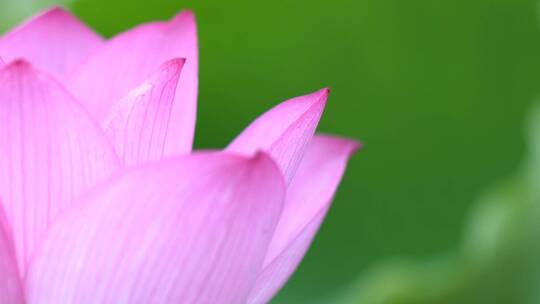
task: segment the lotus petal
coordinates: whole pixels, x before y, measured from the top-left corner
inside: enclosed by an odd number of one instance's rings
[[[258,118],[233,141],[226,149],[230,151],[247,154],[252,154],[259,150],[267,151],[276,161],[282,170],[287,182],[291,181],[305,150],[314,133],[320,119],[325,106],[329,91],[328,89],[323,89],[311,94],[291,99],[280,104]]]
[[[103,122],[102,127],[114,145],[124,165],[132,165],[151,160],[158,160],[164,156],[167,143],[176,140],[176,134],[169,132],[169,127],[172,109],[174,105],[175,94],[179,77],[184,63],[184,59],[174,59],[161,66],[159,70],[153,74],[139,86],[128,93],[114,108],[107,119]]]
[[[0,38],[0,55],[7,62],[22,58],[59,79],[63,80],[70,72],[92,53],[102,46],[104,42],[102,38],[68,12],[59,7],[55,7],[37,15]]]
[[[133,169],[117,177],[94,190],[52,228],[30,267],[26,282],[28,303],[244,303],[259,271],[282,208],[285,186],[278,168],[268,156],[261,153],[250,159],[221,153],[202,153],[162,161]]]
[[[6,65],[0,69],[0,196],[4,199],[6,215],[12,227],[20,271],[24,273],[26,262],[33,252],[34,247],[55,217],[70,204],[73,198],[119,168],[119,162],[113,148],[109,143],[101,130],[89,117],[86,113],[59,84],[44,74],[35,70],[30,64],[19,60]]]
[[[141,83],[162,64],[168,60],[175,58],[186,58],[186,62],[183,68],[176,94],[169,125],[170,131],[177,138],[168,142],[165,148],[165,155],[172,155],[191,151],[194,133],[195,124],[198,78],[198,54],[195,19],[192,13],[185,11],[168,22],[159,22],[142,25],[115,37],[96,53],[74,73],[68,82],[68,88],[90,111],[100,121],[106,118],[116,102]]]
[[[10,228],[4,213],[3,208],[0,207],[0,303],[17,304],[24,304],[24,299],[22,283],[20,278],[16,260],[14,246],[12,242],[12,237]]]
[[[267,303],[285,283],[292,274],[304,256],[321,224],[331,203],[334,194],[344,173],[348,159],[360,147],[356,141],[327,136],[316,135],[308,146],[306,153],[292,182],[288,188],[284,210],[265,259],[264,268],[258,278],[255,286],[250,295],[248,303]]]

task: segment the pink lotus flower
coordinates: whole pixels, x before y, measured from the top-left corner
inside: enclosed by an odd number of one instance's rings
[[[35,17],[0,38],[0,175],[0,303],[266,303],[281,288],[300,262],[323,219],[350,155],[359,147],[355,141],[313,134],[327,100],[328,89],[286,101],[258,118],[222,152],[191,152],[195,124],[198,71],[196,27],[192,12],[182,12],[170,21],[145,24],[106,41],[64,10],[55,7]]]

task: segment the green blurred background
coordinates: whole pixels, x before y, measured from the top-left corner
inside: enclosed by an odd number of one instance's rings
[[[476,199],[490,184],[513,175],[525,154],[524,120],[537,95],[540,82],[540,40],[536,0],[350,0],[270,1],[171,0],[153,1],[128,0],[71,0],[63,3],[103,35],[110,36],[144,21],[169,18],[183,8],[194,9],[198,20],[200,45],[200,93],[196,148],[223,147],[256,116],[283,100],[327,86],[333,88],[330,100],[319,130],[361,139],[366,147],[352,161],[328,217],[301,267],[278,297],[275,303],[298,303],[331,302],[347,293],[363,292],[367,286],[401,284],[376,281],[380,269],[387,269],[393,281],[401,279],[392,269],[405,269],[402,281],[408,282],[417,270],[409,271],[409,262],[384,263],[405,259],[427,271],[426,285],[439,282],[429,278],[461,268],[459,258],[448,266],[437,257],[456,256],[469,233],[466,224]],[[0,27],[5,30],[22,18],[56,1],[0,1]],[[456,279],[462,285],[468,284],[467,279]],[[374,299],[363,299],[365,303],[375,303]],[[499,303],[515,303],[510,299]]]

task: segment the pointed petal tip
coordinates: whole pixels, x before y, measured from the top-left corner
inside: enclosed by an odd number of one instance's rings
[[[52,6],[43,10],[39,12],[29,19],[26,23],[28,23],[31,21],[39,19],[50,18],[75,18],[71,13],[71,12],[62,6],[57,4],[57,5]]]
[[[109,112],[107,117],[101,121],[101,125],[115,147],[117,153],[126,166],[130,166],[147,161],[160,159],[167,155],[171,156],[179,153],[168,153],[165,147],[175,145],[176,134],[169,131],[171,112],[174,103],[178,85],[185,62],[185,58],[174,58],[165,62],[145,80],[141,84],[134,88],[115,104]]]
[[[0,134],[0,145],[3,149],[0,168],[1,173],[0,192],[5,193],[12,191],[27,191],[35,195],[27,197],[23,194],[13,194],[6,208],[14,233],[20,270],[24,274],[26,265],[39,238],[53,217],[60,213],[61,209],[67,206],[76,195],[83,192],[88,187],[106,177],[119,168],[115,153],[104,135],[94,121],[63,87],[59,82],[26,60],[16,58],[0,70],[0,116],[8,119],[0,119],[0,128],[6,130]],[[5,171],[6,164],[18,163],[22,174],[26,179],[18,180]],[[49,203],[38,199],[43,197],[55,197]],[[15,210],[31,210],[31,213],[23,213]],[[26,223],[25,218],[32,219]]]
[[[164,71],[162,70],[167,70],[168,77],[170,81],[174,81],[175,85],[174,86],[176,91],[178,85],[179,79],[185,66],[186,60],[185,58],[175,58],[166,62],[161,66],[159,70]]]
[[[173,17],[173,20],[182,20],[191,21],[195,21],[195,13],[193,10],[189,9],[185,9],[181,11],[177,14],[177,15]]]
[[[285,204],[281,217],[266,255],[264,266],[253,288],[247,303],[251,304],[260,303],[268,303],[294,272],[306,253],[324,218],[332,202],[332,199],[345,171],[349,157],[360,147],[360,143],[354,140],[326,135],[315,135],[309,145],[294,178],[287,191]]]
[[[31,62],[30,64],[27,60],[20,58],[18,59],[16,59],[9,63],[8,66],[19,67],[23,68],[21,67],[30,68],[31,66]]]
[[[177,68],[182,68],[184,65],[186,61],[186,58],[174,58],[164,63],[164,66],[167,66]]]
[[[285,101],[274,108],[271,111],[277,108],[282,107],[286,107],[289,105],[296,105],[303,109],[301,113],[306,113],[313,110],[320,111],[321,116],[325,108],[330,91],[330,88],[323,88],[316,91],[309,93],[305,95],[298,96]]]
[[[18,71],[22,72],[23,71],[32,71],[33,67],[31,63],[24,59],[20,58],[19,58],[9,62],[5,63],[2,67],[3,72],[4,71],[11,72]]]
[[[56,4],[43,11],[43,14],[70,14],[68,10],[62,6],[57,4]]]
[[[330,87],[326,87],[321,89],[317,92],[320,92],[320,94],[326,96],[324,97],[328,97],[328,95],[329,95],[331,91]]]
[[[342,138],[341,140],[343,141],[347,148],[349,156],[351,156],[355,154],[359,151],[364,148],[364,143],[360,141],[354,139]]]
[[[286,186],[287,188],[285,178],[278,164],[271,156],[271,155],[264,151],[259,150],[251,156],[237,155],[237,156],[246,161],[244,168],[248,169],[248,172],[250,172],[250,176],[264,176],[263,180],[271,180],[278,181],[277,188],[275,189],[280,189],[279,191],[285,192]]]
[[[0,66],[0,74],[3,74],[4,80],[14,77],[20,77],[32,79],[50,79],[49,75],[45,74],[40,70],[35,67],[32,63],[25,59],[21,58],[18,58],[14,60],[6,63]]]
[[[38,12],[27,19],[23,21],[13,28],[8,32],[7,32],[3,38],[14,34],[28,26],[32,25],[34,22],[38,22],[42,20],[59,19],[72,19],[77,20],[77,18],[69,11],[63,7],[59,5],[55,5]]]
[[[26,58],[41,70],[46,72],[58,79],[62,80],[89,55],[103,43],[103,38],[94,32],[69,11],[60,6],[54,6],[37,13],[20,23],[2,36],[0,40],[0,51],[5,61],[9,62],[18,58]]]
[[[254,121],[238,136],[233,141],[226,150],[244,153],[251,155],[260,149],[266,151],[272,155],[283,171],[286,181],[290,182],[307,144],[311,139],[314,133],[326,106],[326,103],[329,92],[329,88],[324,88],[309,94],[296,97],[287,100],[279,104],[259,117]]]
[[[150,75],[158,74],[164,71],[167,71],[168,73],[172,73],[175,77],[179,77],[182,70],[184,66],[187,59],[178,57],[169,60],[161,64],[161,66],[155,71]]]
[[[186,26],[190,26],[194,28],[195,28],[196,22],[196,17],[194,11],[193,11],[189,9],[186,9],[181,11],[170,20],[169,23],[172,24],[176,25],[180,24]]]
[[[248,160],[253,164],[257,164],[257,163],[269,161],[273,163],[274,162],[270,156],[265,151],[259,150],[255,152],[255,154]]]
[[[351,157],[364,147],[364,143],[357,140],[344,137],[337,136],[325,134],[317,134],[313,137],[315,141],[323,142],[328,145],[331,145],[342,150],[348,157]]]
[[[259,150],[255,152],[255,154],[250,158],[248,158],[248,160],[254,168],[262,167],[267,168],[274,170],[280,174],[281,174],[281,171],[278,165],[272,157],[266,152],[262,150]]]
[[[277,189],[277,176],[251,169],[248,161],[265,161],[264,153],[251,158],[217,152],[177,157],[164,163],[135,168],[101,187],[85,198],[87,208],[73,208],[49,232],[26,277],[26,288],[29,302],[77,302],[90,296],[100,302],[136,301],[143,303],[159,302],[243,303],[257,275],[282,208],[284,189]],[[117,231],[119,215],[122,219],[122,229]],[[154,229],[156,224],[160,224],[159,232]],[[155,197],[164,198],[154,202]],[[149,174],[156,174],[149,180]],[[116,243],[122,246],[111,246]]]
[[[329,95],[331,90],[327,87],[326,87],[307,95],[313,97],[313,103],[319,103],[325,106]]]
[[[251,159],[251,161],[255,162],[266,157],[266,153],[263,151],[260,150],[256,151],[256,152]]]
[[[288,100],[283,103],[277,106],[288,104],[297,104],[298,106],[302,105],[306,112],[312,110],[319,109],[321,116],[327,103],[328,97],[330,93],[330,89],[326,87],[305,95],[299,96]]]

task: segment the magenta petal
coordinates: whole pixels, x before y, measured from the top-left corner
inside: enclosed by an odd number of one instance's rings
[[[176,139],[177,134],[169,132],[169,127],[171,112],[174,105],[175,94],[179,77],[184,63],[184,59],[173,59],[163,65],[143,83],[129,93],[114,107],[109,116],[101,125],[113,143],[119,156],[125,165],[132,165],[150,160],[158,160],[164,156],[167,145],[171,145]]]
[[[266,257],[263,270],[259,276],[255,286],[250,295],[248,303],[267,303],[283,285],[294,271],[302,259],[326,214],[333,196],[344,173],[348,158],[360,147],[355,141],[320,135],[314,137],[307,149],[304,157],[292,182],[288,188],[285,206],[279,223],[277,227]]]
[[[285,186],[278,168],[270,158],[261,153],[251,159],[222,153],[201,153],[166,160],[133,169],[117,177],[93,191],[52,227],[31,265],[26,279],[27,295],[30,303],[244,303],[262,265],[266,251],[282,209]]]
[[[291,99],[280,104],[264,114],[257,119],[234,140],[226,150],[247,154],[251,154],[259,150],[267,151],[276,161],[282,170],[284,174],[286,181],[290,182],[299,163],[304,153],[307,143],[311,140],[319,121],[325,106],[329,91],[328,89],[323,89],[311,94]]]
[[[93,52],[103,44],[103,39],[68,12],[60,8],[56,7],[39,14],[0,38],[0,55],[7,62],[20,58],[24,58],[42,70],[46,71],[59,79],[62,79]]]
[[[146,24],[116,36],[95,54],[72,75],[68,87],[83,104],[100,120],[105,118],[114,104],[131,90],[139,85],[165,61],[175,58],[187,58],[180,78],[170,121],[170,132],[177,135],[175,141],[166,147],[166,154],[190,152],[194,134],[198,79],[198,54],[195,19],[191,12],[182,12],[171,21]]]
[[[5,217],[4,211],[2,207],[0,207],[0,303],[6,303],[11,304],[24,303],[23,289],[21,280],[19,274],[15,253],[9,226]]]
[[[114,171],[120,166],[113,149],[100,129],[87,115],[84,111],[63,89],[59,84],[43,74],[36,71],[28,64],[22,61],[15,61],[0,69],[0,197],[4,198],[7,218],[12,226],[20,270],[24,273],[25,263],[31,255],[35,246],[49,225],[52,219],[68,206],[74,197]]]

